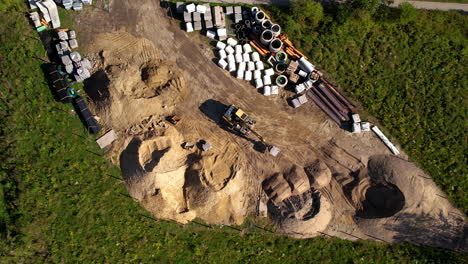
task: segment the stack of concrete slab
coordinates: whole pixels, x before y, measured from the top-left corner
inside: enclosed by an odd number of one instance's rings
[[[203,4],[199,5],[191,4],[183,6],[186,9],[182,9],[182,3],[178,3],[177,8],[178,12],[183,13],[183,19],[186,24],[186,28],[187,32],[191,32],[194,30],[210,29],[213,28],[212,12],[211,8],[209,4]]]
[[[297,108],[301,106],[301,105],[306,103],[307,102],[308,102],[306,95],[302,95],[298,97],[293,99],[292,100],[291,102],[294,108]]]
[[[234,19],[235,23],[238,23],[242,21],[242,10],[241,6],[235,6],[234,9]]]
[[[215,6],[213,9],[214,26],[218,28],[225,28],[225,15],[223,11],[222,7],[218,6]]]
[[[76,31],[57,31],[58,42],[59,41],[56,45],[57,52],[60,58],[62,63],[65,67],[65,72],[73,76],[77,82],[81,82],[90,77],[90,73],[89,70],[93,67],[88,59],[84,58],[77,52],[71,50],[78,47],[78,43],[76,39]]]
[[[57,8],[57,6],[55,2],[51,0],[44,0],[40,1],[37,0],[33,3],[31,0],[30,3],[31,7],[35,6],[35,7],[39,8],[40,12],[41,12],[42,16],[46,22],[51,23],[53,28],[59,28],[60,26],[60,20]]]
[[[42,26],[40,19],[40,17],[38,13],[37,12],[33,12],[31,13],[30,14],[30,19],[32,20],[35,27],[38,28]]]
[[[205,26],[206,29],[210,29],[213,28],[212,11],[210,6],[208,5],[210,4],[204,4],[205,8],[206,6],[206,11],[203,15],[204,22]]]

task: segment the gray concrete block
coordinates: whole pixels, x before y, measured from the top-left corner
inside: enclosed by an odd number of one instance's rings
[[[201,14],[197,12],[193,12],[192,15],[193,22],[200,22],[201,20]]]
[[[195,22],[194,23],[194,30],[201,30],[202,29],[202,25],[201,21],[197,21]]]

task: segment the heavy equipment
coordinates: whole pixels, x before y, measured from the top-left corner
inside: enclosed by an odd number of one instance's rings
[[[249,116],[241,109],[234,105],[227,106],[222,118],[227,124],[229,129],[239,133],[244,136],[248,136],[251,133],[255,135],[260,141],[262,145],[267,148],[271,156],[277,156],[280,151],[280,149],[272,145],[268,144],[264,138],[260,134],[256,132],[253,128],[256,122],[254,119]]]

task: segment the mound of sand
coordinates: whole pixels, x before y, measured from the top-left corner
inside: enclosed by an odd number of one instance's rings
[[[332,177],[331,172],[327,165],[323,162],[317,159],[317,160],[313,161],[310,165],[304,168],[305,171],[311,183],[311,186],[315,189],[320,189],[329,185],[330,182]]]
[[[331,173],[328,167],[320,161],[316,160],[305,168],[295,165],[281,173],[276,173],[264,180],[262,184],[263,189],[268,198],[267,205],[269,218],[279,225],[280,231],[295,237],[305,237],[317,235],[321,231],[325,230],[332,217],[330,204],[326,198],[321,196],[320,192],[315,190],[329,184],[331,177]]]
[[[158,53],[151,42],[145,39],[138,39],[127,33],[121,32],[120,33],[104,34],[97,36],[93,49],[96,53],[96,64],[100,70],[86,82],[94,84],[87,90],[97,90],[98,94],[89,93],[94,103],[93,106],[103,125],[118,131],[124,130],[150,116],[161,117],[169,115],[177,104],[187,96],[188,90],[183,74],[171,63],[159,59]]]
[[[433,246],[466,249],[466,238],[464,238],[464,218],[456,215],[447,199],[435,198],[441,192],[430,179],[425,177],[423,172],[412,163],[393,156],[380,155],[369,157],[367,174],[370,182],[360,193],[364,195],[361,199],[363,204],[356,214],[355,220],[360,229],[367,234],[376,234],[384,241],[402,241]]]
[[[246,179],[242,172],[243,160],[241,155],[236,155],[237,149],[235,145],[228,145],[226,149],[214,149],[206,154],[197,149],[186,150],[181,147],[185,140],[175,127],[171,126],[166,128],[161,128],[149,135],[132,137],[127,140],[126,146],[120,155],[120,164],[130,195],[138,201],[158,218],[174,220],[185,224],[197,217],[211,223],[241,224],[246,214],[246,209],[244,205],[246,199],[245,188]]]

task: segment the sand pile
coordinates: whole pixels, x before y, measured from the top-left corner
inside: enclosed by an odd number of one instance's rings
[[[426,178],[424,173],[413,164],[394,156],[378,155],[369,158],[367,175],[369,180],[365,188],[354,194],[360,193],[365,196],[360,198],[362,205],[357,209],[355,220],[360,229],[369,234],[376,234],[385,241],[402,241],[433,246],[466,249],[466,239],[464,235],[464,219],[461,215],[457,215],[447,199],[435,198],[442,193],[430,178]]]
[[[162,117],[171,113],[177,104],[187,96],[188,90],[185,79],[176,66],[169,62],[160,60],[158,53],[151,42],[145,39],[136,38],[127,33],[121,32],[109,34],[102,34],[97,36],[92,50],[96,52],[95,61],[98,70],[87,83],[93,84],[86,89],[94,91],[89,93],[96,113],[100,118],[100,122],[105,126],[120,131],[127,129],[132,125],[138,124],[142,120],[150,116]]]
[[[280,173],[276,173],[264,180],[262,184],[263,189],[268,198],[267,205],[269,218],[275,222],[280,227],[280,231],[295,237],[308,237],[318,235],[320,231],[325,230],[332,217],[330,202],[317,190],[328,185],[331,179],[331,171],[322,161],[316,160],[305,168],[295,165]]]
[[[245,161],[241,155],[236,155],[237,149],[234,144],[222,149],[215,149],[205,154],[198,149],[186,150],[181,147],[185,140],[175,127],[171,126],[166,128],[160,128],[149,135],[142,135],[130,138],[120,156],[120,164],[130,195],[138,201],[142,203],[145,208],[153,213],[156,217],[186,223],[197,217],[211,223],[241,224],[246,214],[246,181],[242,168]]]

